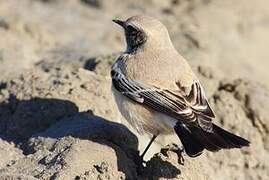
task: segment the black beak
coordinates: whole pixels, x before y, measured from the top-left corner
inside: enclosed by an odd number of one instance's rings
[[[124,28],[125,24],[125,21],[120,20],[116,19],[115,19],[111,21],[113,21],[113,22],[119,25]]]

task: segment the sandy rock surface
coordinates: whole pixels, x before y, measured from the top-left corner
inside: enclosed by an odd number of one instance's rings
[[[0,2],[0,179],[90,179],[213,179],[244,179],[248,180],[269,179],[269,114],[268,110],[269,102],[269,75],[268,71],[269,15],[268,2],[264,0],[249,2],[243,1],[180,0],[168,1],[154,0],[146,1],[138,0],[134,1],[70,0],[10,0]],[[110,90],[111,82],[109,75],[110,67],[124,47],[124,38],[119,28],[111,24],[111,19],[118,17],[125,18],[138,13],[147,13],[160,19],[168,28],[175,46],[188,60],[204,86],[212,106],[217,116],[215,123],[250,140],[252,146],[238,150],[222,151],[215,153],[206,152],[198,158],[193,159],[183,155],[185,159],[184,166],[178,160],[180,156],[169,148],[174,143],[180,146],[180,142],[175,135],[159,137],[147,155],[146,168],[139,175],[136,163],[137,157],[149,141],[150,136],[137,134],[119,114]]]

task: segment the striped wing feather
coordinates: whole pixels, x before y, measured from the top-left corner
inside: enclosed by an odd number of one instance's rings
[[[213,112],[209,105],[207,100],[205,97],[203,89],[198,81],[194,81],[189,94],[184,96],[180,91],[176,92],[172,92],[168,90],[162,89],[156,88],[158,87],[149,86],[133,80],[127,79],[121,71],[120,68],[113,67],[111,73],[113,86],[120,92],[125,96],[132,100],[145,106],[153,109],[156,111],[164,113],[177,119],[181,121],[186,125],[190,124],[199,126],[204,130],[209,132],[212,131],[212,118],[215,117]]]

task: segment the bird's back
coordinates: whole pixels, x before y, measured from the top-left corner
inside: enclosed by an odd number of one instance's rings
[[[165,89],[172,89],[176,90],[180,87],[188,89],[192,84],[194,79],[196,78],[190,67],[186,61],[182,56],[178,54],[176,50],[168,48],[167,49],[155,51],[143,51],[134,55],[129,55],[124,58],[125,64],[123,67],[123,72],[125,73],[126,77],[146,84]]]

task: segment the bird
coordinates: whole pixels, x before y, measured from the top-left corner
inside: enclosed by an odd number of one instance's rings
[[[208,101],[204,90],[199,80],[192,70],[186,59],[178,53],[173,45],[166,27],[158,19],[144,15],[137,15],[131,17],[126,20],[114,19],[112,21],[122,27],[124,31],[127,48],[117,58],[111,68],[112,89],[118,109],[123,116],[139,134],[151,134],[152,138],[147,146],[141,155],[142,159],[158,135],[163,134],[177,134],[186,154],[190,157],[196,157],[202,154],[204,150],[215,152],[224,149],[239,148],[250,145],[249,141],[222,128],[213,123],[216,116]]]

